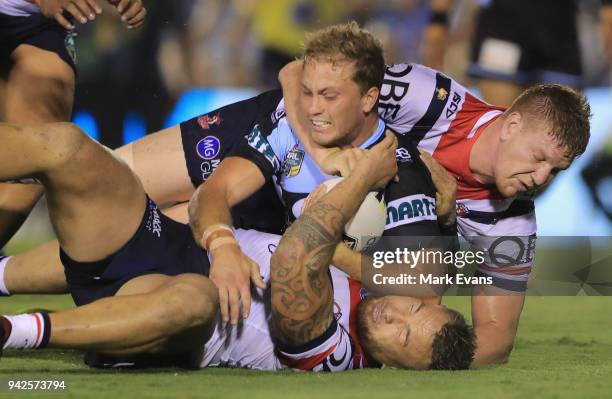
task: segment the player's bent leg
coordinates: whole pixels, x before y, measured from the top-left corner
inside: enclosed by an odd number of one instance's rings
[[[13,324],[11,330],[18,334],[36,333],[40,335],[49,335],[47,347],[87,349],[110,355],[179,353],[201,348],[211,335],[217,318],[218,306],[217,289],[208,278],[195,274],[183,274],[171,277],[162,275],[144,275],[131,280],[123,286],[116,296],[100,299],[87,305],[64,311],[49,314],[44,323],[46,331],[28,331],[27,326],[17,326],[21,321],[14,317],[5,318]],[[20,339],[16,336],[6,338],[6,348],[19,348]]]
[[[60,123],[23,128],[7,125],[0,125],[0,181],[29,176],[39,177],[45,187],[51,220],[63,250],[73,259],[79,261],[89,261],[102,259],[118,250],[129,240],[140,225],[145,206],[145,194],[139,180],[124,163],[109,150],[92,140],[75,125],[67,123]]]
[[[8,69],[3,77],[2,102],[2,115],[5,122],[20,125],[29,125],[50,122],[68,121],[72,110],[75,81],[75,77],[72,68],[56,54],[27,44],[22,44],[13,51]],[[42,195],[43,189],[34,185],[0,185],[0,248],[4,246],[24,222],[31,210]]]
[[[497,106],[509,107],[517,96],[523,91],[523,87],[515,83],[506,81],[487,79],[479,79],[478,86],[481,95],[487,102]]]
[[[218,309],[217,289],[208,278],[194,274],[185,274],[173,277],[157,275],[147,275],[138,277],[125,284],[115,297],[104,298],[87,305],[63,312],[51,313],[49,317],[52,326],[49,347],[92,349],[101,353],[117,355],[151,353],[178,353],[201,347],[212,332]]]
[[[75,77],[73,69],[55,53],[26,44],[22,44],[15,49],[11,55],[13,63],[8,74],[5,95],[5,122],[22,125],[27,124],[31,125],[49,122],[69,121],[72,109],[75,83]]]
[[[68,287],[64,273],[64,269],[59,257],[59,243],[55,240],[23,253],[9,258],[4,270],[3,276],[0,276],[3,280],[4,285],[10,294],[64,294],[68,292]]]
[[[126,145],[115,150],[116,154],[120,156],[132,169],[140,179],[146,191],[155,202],[161,205],[171,202],[183,202],[188,201],[193,193],[194,189],[187,170],[183,148],[180,126],[178,125],[148,135],[132,143]]]
[[[41,186],[33,184],[10,184],[0,183],[0,248],[4,247],[21,226],[44,191]]]

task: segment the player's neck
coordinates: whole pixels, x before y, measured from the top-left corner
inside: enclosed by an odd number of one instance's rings
[[[469,165],[470,170],[474,178],[481,183],[486,184],[491,184],[495,183],[494,168],[497,155],[499,140],[499,136],[503,122],[503,117],[499,117],[483,129],[482,133],[477,138],[470,152]]]
[[[371,137],[377,130],[379,121],[378,114],[372,111],[364,120],[363,124],[358,128],[359,132],[351,142],[346,145],[341,146],[341,148],[353,148],[358,147]]]

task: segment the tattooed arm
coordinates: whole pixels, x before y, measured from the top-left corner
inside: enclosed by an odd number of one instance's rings
[[[308,342],[324,333],[331,323],[333,315],[333,291],[328,275],[328,268],[336,245],[340,240],[344,225],[356,212],[368,191],[383,187],[396,173],[395,151],[396,141],[394,136],[388,135],[383,141],[365,154],[350,175],[322,197],[301,215],[285,233],[271,259],[272,319],[273,332],[277,340],[286,345],[297,346]]]

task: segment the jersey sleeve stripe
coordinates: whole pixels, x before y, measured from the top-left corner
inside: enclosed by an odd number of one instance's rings
[[[429,130],[431,130],[434,125],[439,118],[447,104],[451,88],[451,79],[437,72],[436,77],[436,86],[428,108],[426,112],[423,116],[413,127],[408,134],[418,143],[423,139]]]

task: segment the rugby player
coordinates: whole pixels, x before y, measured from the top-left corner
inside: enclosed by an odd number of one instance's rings
[[[0,2],[0,121],[20,125],[66,121],[70,120],[73,104],[76,69],[76,52],[72,20],[75,19],[82,23],[95,19],[96,15],[103,11],[96,0],[11,0]],[[21,225],[43,192],[41,187],[28,184],[6,184],[0,184],[0,249],[4,246]],[[141,0],[108,0],[116,9],[129,29],[138,27],[143,23],[146,13]]]
[[[475,363],[503,363],[509,359],[524,302],[524,294],[533,263],[537,229],[533,202],[530,198],[534,191],[550,182],[559,171],[567,169],[575,158],[584,152],[590,136],[590,107],[584,96],[569,87],[553,84],[535,86],[524,91],[508,109],[492,106],[477,98],[457,82],[439,72],[417,64],[398,64],[387,68],[380,96],[379,113],[389,127],[414,141],[420,150],[428,152],[457,179],[457,228],[476,250],[484,251],[486,262],[478,267],[477,276],[492,277],[492,286],[473,286],[472,315],[478,344]],[[307,67],[297,62],[284,70],[283,88],[288,116],[294,115],[292,125],[303,142],[309,140],[309,132],[319,129],[316,118],[300,105]],[[323,165],[329,150],[320,150],[326,143],[317,138],[324,134],[320,133],[307,143],[313,156]],[[519,250],[515,254],[502,251],[504,241],[518,244]]]
[[[3,348],[42,348],[46,347],[91,349],[109,355],[200,353],[198,366],[225,365],[270,369],[289,367],[318,371],[341,371],[373,365],[384,365],[405,368],[463,369],[469,367],[474,349],[470,329],[459,314],[438,305],[427,305],[417,299],[405,297],[384,297],[361,302],[359,283],[328,267],[346,223],[355,213],[368,191],[384,188],[397,171],[395,156],[397,142],[391,134],[365,154],[344,181],[311,205],[281,238],[250,231],[237,230],[236,236],[249,255],[270,269],[262,269],[272,282],[270,295],[260,290],[257,305],[242,327],[229,330],[218,323],[218,300],[216,286],[206,277],[209,267],[207,255],[195,242],[188,226],[168,219],[148,197],[136,175],[112,153],[69,123],[26,128],[0,124],[0,180],[34,177],[43,182],[49,203],[49,214],[58,238],[67,279],[78,308],[49,314],[39,313],[0,317],[0,342]],[[227,245],[227,237],[210,237],[210,248]]]

